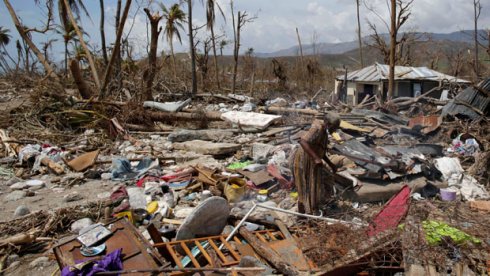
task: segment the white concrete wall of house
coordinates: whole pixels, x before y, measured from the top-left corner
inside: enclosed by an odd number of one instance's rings
[[[340,81],[336,79],[334,83],[334,92],[337,97],[339,96],[340,87],[339,87],[341,82],[342,81]]]
[[[355,105],[357,101],[357,90],[356,92],[357,87],[357,83],[353,82],[348,82],[347,85],[347,104]]]

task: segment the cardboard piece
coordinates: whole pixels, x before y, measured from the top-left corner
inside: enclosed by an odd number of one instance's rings
[[[98,150],[90,152],[88,152],[77,157],[72,160],[67,162],[67,165],[72,169],[77,172],[81,172],[94,165],[100,151],[98,148]]]
[[[238,170],[236,171],[243,175],[250,180],[257,186],[259,186],[268,182],[274,179],[273,175],[272,177],[265,169],[257,172],[254,172],[242,170]]]

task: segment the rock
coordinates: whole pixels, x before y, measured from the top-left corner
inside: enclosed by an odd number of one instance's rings
[[[10,186],[10,188],[12,191],[21,190],[27,189],[29,186],[24,182],[18,182]]]
[[[221,155],[233,153],[241,149],[241,145],[230,143],[214,143],[206,141],[198,140],[194,140],[192,141],[188,141],[180,143],[174,143],[174,148],[178,150],[185,150],[203,154],[208,155]]]
[[[22,181],[23,180],[17,177],[13,177],[7,181],[6,184],[8,186],[10,186],[14,184]]]
[[[46,267],[50,265],[52,261],[49,261],[51,260],[47,257],[44,256],[40,257],[39,257],[32,261],[29,265],[30,268],[37,268]]]
[[[93,224],[94,222],[89,218],[82,218],[72,223],[71,228],[70,226],[71,231],[75,233],[79,233],[80,230],[84,228]]]
[[[130,153],[128,152],[133,152],[137,151],[136,147],[132,146],[130,146],[126,147],[123,151],[126,152]]]
[[[64,176],[63,177],[61,180],[62,183],[67,183],[72,181],[76,179],[84,179],[84,174],[82,173],[69,173]]]
[[[25,197],[26,197],[27,193],[26,191],[13,191],[4,198],[4,201],[7,202],[12,201],[16,201],[21,199]]]
[[[127,190],[129,197],[129,203],[132,209],[146,209],[147,204],[146,200],[146,196],[143,188],[135,187],[129,187],[131,188],[127,188]]]
[[[8,256],[7,260],[7,264],[11,264],[10,265],[14,263],[15,262],[19,261],[20,258],[19,255],[15,254],[12,254]]]
[[[251,200],[244,200],[235,204],[234,204],[233,208],[232,208],[230,213],[235,216],[243,217],[253,206],[255,201]],[[266,220],[269,215],[273,212],[269,210],[264,208],[257,208],[250,216],[251,219],[262,220]],[[277,207],[277,204],[272,201],[267,201],[261,204],[264,205],[273,207]]]
[[[226,226],[230,211],[227,201],[221,197],[214,196],[207,199],[197,206],[193,212],[188,216],[186,218],[181,226],[180,226],[176,236],[176,240],[183,240],[195,238],[197,236],[203,237],[219,235]]]
[[[268,144],[258,143],[254,143],[252,146],[252,156],[254,160],[265,159],[270,152],[274,149],[274,146]]]
[[[241,259],[239,265],[238,263],[238,267],[258,267],[263,268],[266,270],[265,271],[255,274],[257,275],[273,275],[275,270],[270,267],[263,264],[262,262],[255,258],[251,256],[243,256]]]
[[[25,182],[26,185],[30,187],[43,187],[45,186],[45,182],[41,180],[33,179],[31,180],[29,180]]]
[[[285,99],[280,97],[275,99],[266,101],[266,105],[268,106],[277,107],[287,107],[288,105],[288,101]]]
[[[102,173],[101,175],[101,179],[104,180],[111,180],[112,178],[112,173]]]
[[[250,112],[256,109],[256,105],[252,103],[245,103],[240,109],[240,111],[246,112]]]
[[[206,130],[208,129],[202,130],[188,130],[182,129],[184,130],[179,130],[175,131],[168,136],[168,141],[175,142],[182,142],[194,140],[214,141],[218,142],[228,138],[232,138],[234,136],[233,132],[224,130]]]
[[[20,261],[15,261],[11,263],[10,264],[8,267],[11,271],[12,270],[16,268],[20,265]]]
[[[246,144],[250,142],[252,140],[248,137],[242,137],[238,138],[236,142],[240,144]]]
[[[76,201],[84,199],[82,198],[84,197],[77,192],[73,192],[69,194],[68,194],[63,197],[63,202],[72,202]]]
[[[179,167],[181,168],[185,168],[191,166],[197,166],[201,164],[206,164],[206,168],[207,167],[211,169],[222,169],[224,168],[223,164],[209,155],[206,155],[189,161],[185,161],[181,163],[179,163]]]
[[[28,190],[31,191],[36,191],[44,188],[44,186],[32,186],[31,188],[30,186]]]
[[[65,190],[65,188],[61,187],[56,187],[52,188],[52,191],[56,193],[63,193]]]
[[[20,217],[26,215],[30,213],[30,211],[28,207],[24,205],[21,205],[17,207],[14,213],[14,217]]]

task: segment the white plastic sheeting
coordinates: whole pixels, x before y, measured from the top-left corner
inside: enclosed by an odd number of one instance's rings
[[[222,119],[241,126],[246,127],[251,127],[259,129],[265,129],[274,122],[281,119],[283,116],[276,115],[264,114],[252,112],[228,111],[230,112],[223,113],[221,116]]]
[[[438,170],[442,173],[443,177],[448,183],[449,189],[453,190],[457,192],[466,200],[470,201],[478,199],[490,199],[490,195],[483,185],[478,183],[476,179],[469,175],[464,174],[464,170],[461,165],[458,158],[443,157],[435,160],[435,165]]]

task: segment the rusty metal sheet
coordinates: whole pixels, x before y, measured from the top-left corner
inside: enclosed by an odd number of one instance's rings
[[[126,219],[120,219],[112,223],[105,225],[113,234],[105,241],[106,247],[105,253],[109,253],[122,247],[123,265],[123,270],[140,269],[158,269],[164,262],[154,248],[138,232]],[[53,250],[60,268],[73,265],[77,262],[91,259],[99,257],[85,257],[80,252],[81,244],[75,237],[56,245]],[[157,259],[160,263],[155,262]]]
[[[412,128],[417,125],[422,126],[424,127],[421,132],[425,134],[431,133],[433,131],[439,128],[439,127],[442,123],[442,117],[437,115],[432,115],[428,116],[421,116],[410,119],[408,127]]]
[[[310,271],[312,267],[311,268],[307,259],[294,241],[289,239],[290,240],[286,240],[276,241],[269,243],[270,247],[279,254],[281,255],[285,262],[294,266],[297,270]]]

